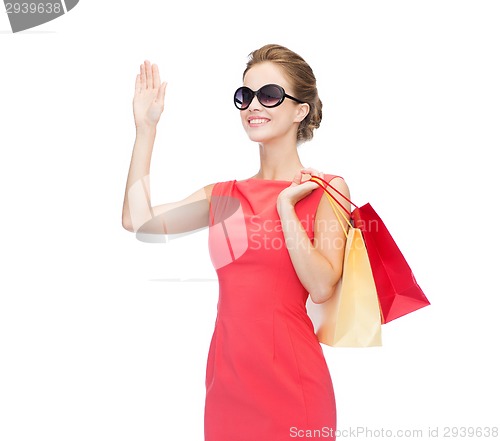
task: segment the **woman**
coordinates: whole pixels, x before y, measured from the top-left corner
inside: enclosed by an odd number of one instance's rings
[[[209,351],[206,374],[205,439],[209,441],[276,441],[315,436],[335,440],[336,408],[332,383],[324,356],[305,307],[308,295],[315,304],[329,300],[341,276],[345,237],[322,189],[309,178],[314,175],[326,179],[339,191],[349,197],[348,188],[344,181],[302,166],[296,146],[312,138],[314,129],[321,124],[322,108],[313,71],[299,55],[280,45],[267,45],[251,53],[243,77],[243,85],[234,94],[234,102],[240,113],[243,127],[251,140],[259,145],[260,170],[250,178],[207,185],[181,201],[151,207],[148,178],[150,161],[157,123],[163,109],[166,83],[160,83],[158,67],[146,61],[137,77],[133,107],[137,133],[127,183],[123,211],[123,226],[129,231],[166,234],[184,232],[209,225],[209,253],[218,275],[220,288],[216,324]]]

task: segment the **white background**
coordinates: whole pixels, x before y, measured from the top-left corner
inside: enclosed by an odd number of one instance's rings
[[[406,257],[432,306],[383,326],[384,347],[362,350],[323,348],[333,377],[338,409],[338,430],[422,430],[426,440],[429,426],[443,435],[446,427],[499,427],[498,337],[499,271],[497,152],[500,146],[500,5],[495,1],[296,1],[242,2],[232,1],[138,2],[82,0],[71,12],[56,20],[18,34],[11,33],[6,13],[0,15],[0,182],[1,186],[0,373],[0,440],[203,440],[204,368],[215,318],[218,286],[208,252],[206,230],[163,244],[143,243],[121,227],[121,207],[135,133],[132,106],[135,76],[145,58],[159,65],[162,80],[168,80],[166,108],[160,120],[151,169],[153,204],[177,200],[208,183],[249,177],[259,169],[257,148],[247,140],[231,100],[250,51],[270,42],[280,43],[301,54],[315,70],[325,117],[313,140],[299,148],[303,164],[345,177],[355,203],[371,202],[386,223]]]

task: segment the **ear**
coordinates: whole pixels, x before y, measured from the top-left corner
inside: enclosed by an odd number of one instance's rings
[[[296,116],[294,122],[300,122],[305,119],[308,114],[310,110],[310,107],[308,103],[297,104],[297,111]]]

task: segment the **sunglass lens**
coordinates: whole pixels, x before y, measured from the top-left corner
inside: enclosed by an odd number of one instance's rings
[[[262,105],[268,107],[273,107],[277,105],[281,102],[283,98],[283,94],[280,88],[274,85],[267,85],[260,89],[258,98]]]
[[[245,87],[241,87],[235,92],[234,99],[235,105],[240,109],[245,109],[249,106],[251,102],[253,97],[253,93],[249,88]]]

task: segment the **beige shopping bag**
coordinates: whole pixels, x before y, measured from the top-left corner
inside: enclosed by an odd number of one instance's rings
[[[342,277],[337,285],[333,296],[325,302],[314,306],[316,310],[314,322],[316,334],[320,342],[330,346],[339,347],[362,347],[381,346],[381,313],[375,284],[366,248],[361,230],[348,226],[349,230],[344,230],[346,237]],[[327,193],[330,203],[341,225],[344,225],[340,220],[341,210],[336,201]]]

